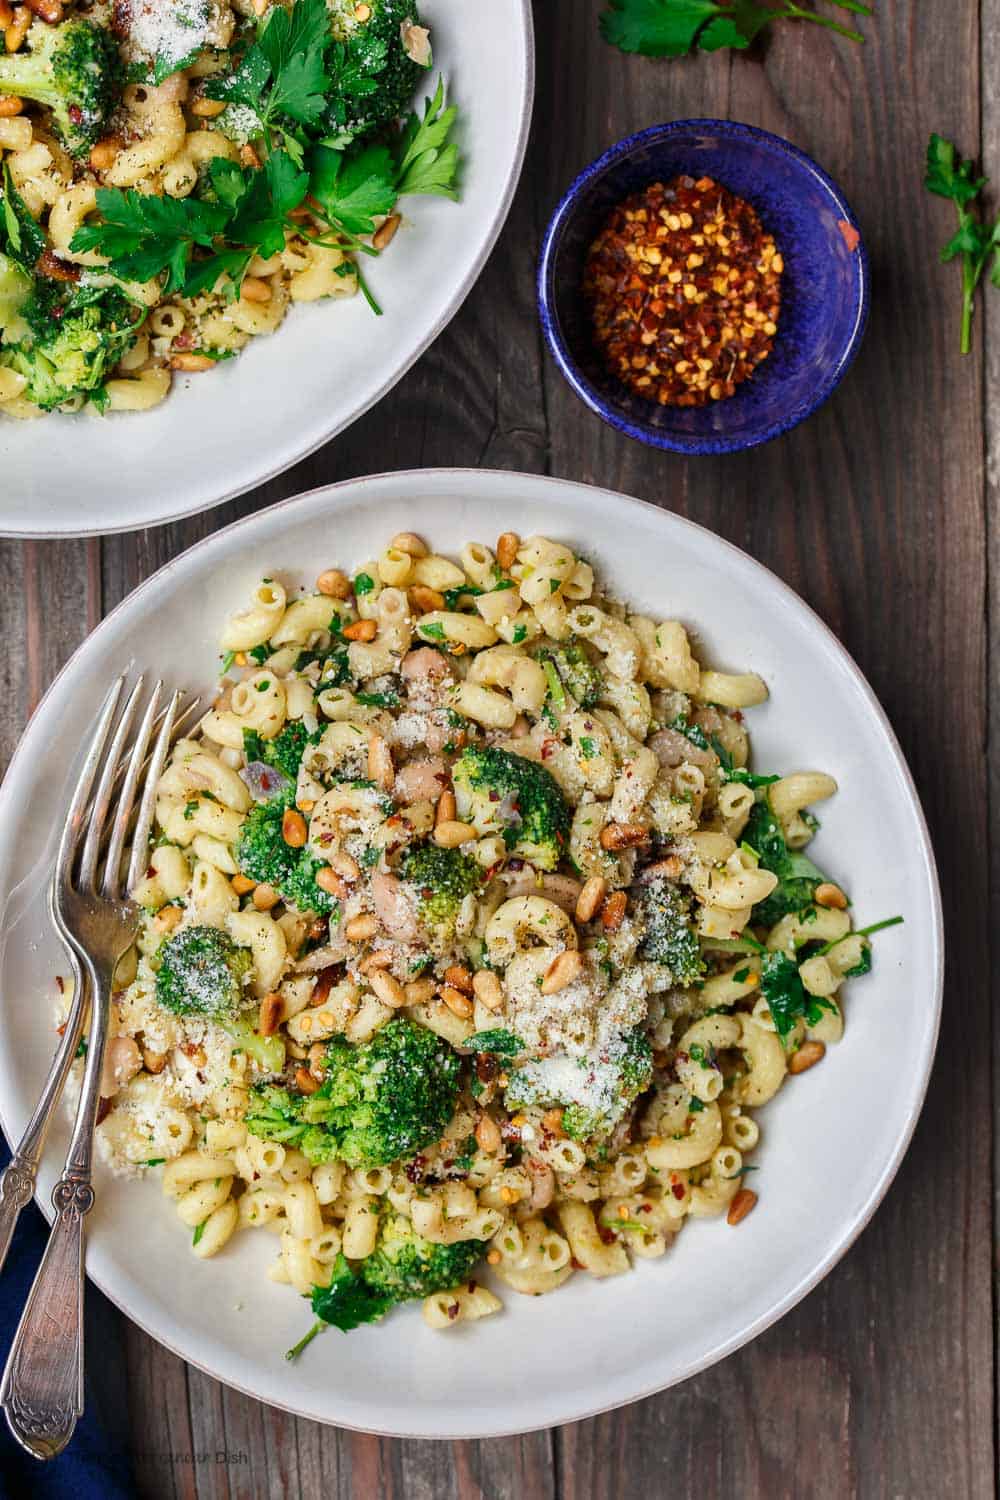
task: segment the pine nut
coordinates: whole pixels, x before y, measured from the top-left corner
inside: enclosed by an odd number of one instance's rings
[[[291,848],[300,848],[305,845],[307,838],[307,827],[303,817],[296,809],[288,808],[283,815],[282,826],[282,836],[285,843]]]
[[[369,779],[385,792],[391,792],[395,781],[395,772],[391,752],[387,743],[381,735],[373,733],[369,739],[367,764]]]
[[[679,878],[683,870],[683,863],[679,856],[671,855],[662,860],[658,861],[647,866],[642,873],[644,879],[651,879],[661,876],[667,879],[675,880]]]
[[[255,888],[256,882],[242,874],[238,874],[232,877],[231,884],[234,891],[239,895],[244,895],[249,893]]]
[[[498,1011],[503,1008],[505,999],[502,984],[498,975],[490,970],[482,969],[475,974],[473,980],[473,989],[476,997],[488,1011]]]
[[[356,860],[347,852],[339,851],[330,856],[329,864],[343,879],[349,882],[359,880],[361,873],[360,868]]]
[[[48,25],[57,26],[63,18],[63,9],[62,0],[24,0],[26,9],[32,12]]]
[[[355,942],[365,941],[375,935],[378,930],[378,921],[372,913],[362,913],[348,921],[344,928],[344,934],[348,941]]]
[[[437,987],[434,980],[427,978],[407,982],[404,986],[404,990],[407,1005],[419,1005],[428,1003],[436,993]]]
[[[421,538],[412,532],[406,532],[395,535],[389,545],[394,548],[414,558],[421,558],[428,556],[428,548]]]
[[[492,1266],[495,1266],[501,1263],[502,1258],[501,1254],[498,1250],[492,1249],[488,1253],[486,1257],[487,1263]]]
[[[444,848],[457,848],[462,844],[475,838],[475,829],[468,824],[458,821],[445,820],[439,823],[433,831],[433,840],[438,846]]]
[[[611,851],[618,851],[650,843],[650,834],[648,828],[638,824],[623,824],[612,822],[602,828],[599,838],[602,848]]]
[[[264,996],[260,1003],[257,1029],[262,1036],[267,1037],[275,1034],[281,1022],[284,1004],[282,997],[278,992],[271,992]]]
[[[455,822],[456,817],[456,802],[455,795],[449,788],[442,792],[437,805],[435,820],[436,825]]]
[[[107,171],[112,167],[117,159],[119,148],[118,144],[112,140],[97,142],[91,149],[89,156],[89,164],[94,171]]]
[[[362,24],[370,18],[371,14],[371,6],[366,3],[359,3],[354,10],[354,19]]]
[[[825,882],[820,884],[815,888],[814,897],[816,904],[826,908],[845,910],[848,905],[848,899],[840,887],[833,883]]]
[[[315,800],[307,798],[296,802],[296,806],[301,813],[305,814],[311,814],[316,806]]]
[[[13,9],[7,0],[0,0],[0,32],[5,32],[12,20],[14,15]]]
[[[361,973],[367,976],[377,970],[391,967],[393,956],[390,950],[380,950],[367,955],[358,966]]]
[[[148,1073],[157,1075],[163,1071],[167,1061],[167,1053],[155,1051],[147,1048],[142,1048],[142,1054],[143,1066]]]
[[[401,218],[400,214],[391,214],[374,234],[372,241],[373,247],[380,252],[387,248],[394,238],[400,226]]]
[[[822,1042],[807,1039],[789,1059],[788,1064],[788,1071],[792,1074],[800,1074],[810,1069],[822,1060],[825,1055],[826,1048]]]
[[[268,282],[258,277],[245,276],[240,288],[240,299],[256,304],[265,304],[270,302],[272,298],[272,291]]]
[[[491,1116],[485,1114],[480,1117],[475,1129],[475,1138],[481,1150],[488,1154],[494,1154],[499,1151],[502,1141],[500,1129]]]
[[[406,996],[403,987],[395,977],[384,970],[377,970],[368,977],[370,987],[380,1001],[391,1008],[398,1008],[406,1004]]]
[[[306,1094],[314,1094],[320,1086],[318,1081],[307,1068],[300,1066],[295,1070],[295,1083],[300,1092]]]
[[[347,886],[341,877],[328,865],[317,870],[315,877],[316,885],[340,901],[346,900],[349,894]]]
[[[241,165],[258,170],[261,168],[261,161],[259,155],[251,144],[246,144],[240,147],[239,154],[239,158]]]
[[[316,1042],[311,1045],[308,1052],[309,1069],[313,1076],[322,1081],[325,1074],[326,1044],[321,1042]]]
[[[502,570],[507,571],[514,565],[520,544],[520,537],[514,532],[505,532],[499,536],[496,548],[496,555],[497,561]]]
[[[332,965],[320,972],[312,991],[309,1002],[310,1007],[316,1007],[326,1002],[333,984],[335,976],[335,970]]]
[[[540,988],[542,995],[548,995],[559,992],[576,979],[582,971],[583,963],[579,952],[574,949],[562,952],[553,961],[544,974]]]
[[[444,596],[438,591],[424,585],[415,585],[409,589],[409,596],[414,608],[421,613],[443,610],[445,606]]]
[[[252,904],[259,911],[265,912],[271,910],[281,898],[280,892],[268,883],[262,882],[255,887],[252,897]]]
[[[606,899],[601,915],[601,923],[604,930],[608,932],[615,932],[621,927],[626,913],[627,903],[627,894],[623,891],[616,891]]]
[[[344,628],[342,632],[344,638],[352,641],[369,642],[373,640],[377,632],[377,622],[372,619],[361,619]]]
[[[468,997],[450,985],[445,984],[441,987],[440,994],[441,999],[453,1014],[463,1019],[469,1019],[473,1013],[473,1004]]]
[[[174,370],[193,373],[206,371],[213,368],[216,362],[208,356],[191,353],[178,353],[171,356],[170,365]]]
[[[554,1135],[561,1138],[565,1136],[565,1132],[563,1128],[563,1107],[554,1107],[543,1114],[541,1122],[544,1129]]]
[[[270,0],[252,0],[253,11],[255,16],[259,19],[264,15],[270,3]]]
[[[22,44],[31,24],[31,13],[24,7],[20,7],[15,13],[5,32],[5,48],[8,54],[16,52]]]
[[[473,977],[471,972],[465,965],[451,965],[445,971],[444,978],[447,984],[467,995],[473,995]]]
[[[754,1208],[758,1200],[757,1194],[751,1190],[744,1188],[737,1192],[731,1202],[727,1216],[727,1224],[734,1226],[740,1223]]]
[[[0,118],[10,118],[19,115],[23,107],[23,100],[15,95],[0,94]]]
[[[191,113],[197,117],[209,119],[217,117],[226,109],[226,102],[213,99],[202,96],[194,100],[190,106]]]
[[[595,875],[587,879],[581,891],[576,904],[575,913],[576,920],[582,924],[588,923],[594,918],[604,899],[607,889],[607,883],[603,876]]]
[[[350,597],[352,591],[350,580],[342,570],[335,568],[330,568],[321,573],[316,580],[316,587],[318,592],[328,597],[344,600]]]
[[[173,931],[181,921],[183,913],[179,906],[169,905],[163,907],[157,914],[153,921],[152,926],[157,933],[167,933]]]

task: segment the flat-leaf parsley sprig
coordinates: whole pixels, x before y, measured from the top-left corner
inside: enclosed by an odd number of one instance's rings
[[[774,5],[757,0],[609,0],[609,8],[602,13],[600,23],[604,38],[624,51],[655,57],[682,57],[696,50],[711,52],[725,48],[746,49],[770,23],[784,19],[811,22],[855,42],[864,42],[862,33],[827,15],[786,0]],[[828,0],[840,10],[861,17],[872,17],[873,7],[859,0]]]
[[[972,207],[989,179],[975,176],[972,160],[963,160],[953,143],[937,134],[931,134],[927,151],[925,185],[930,192],[953,201],[958,213],[959,229],[940,252],[941,261],[948,262],[960,256],[962,265],[962,304],[960,348],[963,355],[971,350],[971,330],[976,290],[988,264],[992,259],[991,282],[1000,287],[1000,217],[992,223],[981,219]]]

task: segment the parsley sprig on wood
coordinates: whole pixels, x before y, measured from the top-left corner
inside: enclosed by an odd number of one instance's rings
[[[788,20],[811,22],[855,42],[865,41],[861,32],[831,16],[787,0],[773,5],[756,0],[609,0],[609,7],[601,16],[601,29],[605,39],[626,52],[656,57],[681,57],[698,50],[711,52],[725,48],[746,49],[773,21]],[[874,9],[862,0],[828,0],[836,9],[861,17],[871,17]]]
[[[953,201],[957,208],[959,228],[940,252],[941,261],[949,262],[960,256],[962,272],[962,304],[960,346],[962,354],[970,352],[972,322],[976,290],[987,266],[991,265],[990,278],[994,286],[1000,286],[1000,216],[993,222],[981,218],[974,205],[989,179],[975,176],[972,161],[962,159],[953,143],[933,133],[928,143],[925,185],[930,192]]]
[[[110,273],[130,283],[164,276],[164,292],[191,297],[218,287],[234,298],[254,256],[269,257],[284,249],[286,231],[354,255],[378,256],[380,250],[370,242],[380,220],[394,213],[400,197],[421,194],[457,197],[458,150],[450,138],[457,110],[446,106],[443,80],[420,114],[411,113],[401,131],[386,142],[342,146],[342,134],[330,135],[326,122],[338,119],[339,90],[359,88],[348,50],[333,38],[325,0],[298,0],[290,11],[274,8],[236,59],[233,71],[205,86],[208,96],[242,108],[260,125],[254,136],[262,165],[241,165],[220,157],[210,161],[195,194],[184,200],[100,187],[96,193],[96,209],[103,222],[83,224],[72,240],[73,251],[96,251],[108,258]],[[360,285],[376,313],[380,311],[359,273]]]

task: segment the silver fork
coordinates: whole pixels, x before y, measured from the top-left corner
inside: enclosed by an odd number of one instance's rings
[[[84,1220],[93,1205],[92,1156],[113,978],[117,963],[136,937],[140,909],[127,896],[145,869],[155,806],[155,788],[165,763],[180,694],[171,697],[149,759],[133,835],[128,872],[123,886],[121,871],[125,842],[163,687],[157,682],[125,764],[110,833],[102,860],[103,835],[113,800],[116,778],[143,689],[141,676],[126,699],[105,756],[105,747],[125,682],[119,678],[104,705],[61,841],[52,883],[51,913],[72,957],[75,980],[89,980],[91,1018],[85,1069],[76,1120],[62,1175],[51,1193],[55,1215],[48,1243],[17,1329],[0,1386],[0,1399],[12,1434],[34,1457],[53,1458],[67,1445],[83,1407],[83,1324]],[[91,805],[90,792],[103,756],[104,764]]]

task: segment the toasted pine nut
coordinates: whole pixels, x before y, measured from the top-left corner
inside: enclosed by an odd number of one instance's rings
[[[607,889],[607,883],[603,876],[595,875],[588,878],[583,887],[578,898],[575,910],[575,916],[577,921],[582,924],[588,923],[594,918],[604,899]]]
[[[371,642],[377,633],[377,622],[372,619],[362,619],[356,621],[344,628],[342,633],[345,638],[351,641]]]
[[[744,1188],[737,1192],[731,1202],[727,1216],[727,1223],[734,1226],[740,1223],[754,1208],[758,1200],[757,1194],[749,1189]]]
[[[307,838],[307,826],[303,817],[298,811],[292,808],[287,808],[283,816],[282,825],[282,836],[285,843],[291,848],[300,848],[305,845]]]
[[[251,144],[246,144],[240,147],[239,154],[239,159],[241,164],[246,167],[250,167],[259,170],[261,166],[261,161],[259,155]]]
[[[119,148],[118,144],[112,140],[97,142],[91,149],[89,156],[89,164],[94,171],[105,171],[110,169],[117,159]]]
[[[380,734],[374,733],[369,738],[367,767],[369,778],[382,790],[388,792],[392,790],[395,779],[395,772],[391,752],[385,739]]]
[[[456,801],[454,793],[449,789],[445,789],[441,794],[437,806],[435,820],[437,825],[454,822],[456,818]]]
[[[372,244],[376,250],[383,251],[393,240],[400,226],[401,218],[400,214],[391,214],[374,234]]]
[[[488,1154],[494,1154],[499,1150],[502,1142],[500,1128],[490,1115],[483,1114],[478,1121],[474,1132],[477,1143],[482,1150]]]
[[[156,1075],[163,1071],[166,1064],[168,1054],[143,1047],[142,1052],[143,1065],[147,1072]]]
[[[500,1264],[502,1257],[500,1251],[493,1249],[488,1252],[486,1257],[487,1263],[492,1266]]]
[[[600,843],[603,848],[610,851],[617,851],[650,843],[650,832],[645,826],[638,824],[623,824],[612,822],[602,828],[599,838]]]
[[[650,879],[660,876],[669,879],[675,880],[679,878],[683,870],[683,863],[679,856],[671,855],[663,859],[647,866],[643,872],[643,877]]]
[[[340,901],[345,901],[349,893],[346,885],[342,878],[329,866],[325,866],[316,871],[315,879],[317,886]]]
[[[558,1137],[563,1137],[565,1133],[563,1127],[563,1107],[556,1107],[550,1109],[543,1114],[541,1122],[545,1130]]]
[[[15,95],[0,94],[0,118],[10,118],[19,115],[23,107],[23,100]]]
[[[845,910],[848,905],[848,899],[840,887],[830,882],[825,882],[820,884],[815,888],[814,897],[816,904],[824,907]]]
[[[627,894],[623,891],[616,891],[609,896],[605,902],[601,915],[601,923],[604,930],[608,932],[615,932],[620,928],[625,916],[627,905]]]
[[[0,32],[5,32],[13,19],[14,13],[12,6],[8,2],[8,0],[0,0]]]
[[[531,728],[529,720],[522,714],[519,713],[511,729],[511,738],[523,738],[529,733]]]
[[[583,962],[580,953],[574,949],[568,949],[558,955],[549,966],[543,977],[540,988],[542,995],[550,995],[560,991],[577,978],[582,970]]]
[[[453,1014],[463,1019],[467,1019],[473,1015],[473,1005],[470,999],[460,991],[449,985],[445,984],[440,988],[440,998]]]
[[[421,538],[412,532],[403,532],[393,537],[390,546],[414,558],[421,558],[428,555],[428,548]]]
[[[446,820],[438,823],[433,832],[433,840],[440,848],[454,848],[475,838],[475,829],[469,825],[459,821]]]
[[[355,881],[360,878],[361,870],[356,860],[349,853],[342,851],[338,851],[330,856],[329,864],[345,881]]]
[[[262,278],[245,276],[240,288],[240,296],[241,300],[257,304],[265,304],[270,302],[272,298],[272,291],[268,282]]]
[[[407,1003],[405,992],[402,985],[394,976],[383,970],[378,970],[368,976],[371,988],[379,1000],[384,1004],[393,1008],[399,1008]]]
[[[424,585],[415,585],[409,589],[409,597],[414,608],[422,613],[433,611],[443,610],[445,606],[444,596],[438,591]]]
[[[341,600],[345,600],[350,597],[351,591],[350,579],[343,571],[337,568],[330,568],[321,573],[316,580],[317,591],[323,595]]]
[[[166,905],[158,912],[152,923],[153,929],[158,933],[167,933],[173,931],[181,921],[183,913],[180,907],[173,905]]]
[[[378,930],[378,920],[372,913],[362,913],[349,920],[344,926],[344,934],[348,941],[355,942],[365,941],[375,935]]]
[[[225,101],[211,99],[203,96],[194,100],[190,105],[191,113],[197,117],[209,119],[217,117],[226,109]]]
[[[369,975],[376,970],[391,967],[393,956],[390,950],[380,950],[368,954],[361,962],[358,967],[360,972],[365,975]]]
[[[511,568],[515,561],[520,544],[520,537],[514,532],[505,532],[499,536],[496,547],[496,555],[497,561],[502,570],[507,571]]]
[[[316,806],[315,800],[307,798],[296,802],[296,806],[301,813],[305,814],[311,814]]]
[[[471,972],[465,965],[451,965],[445,971],[444,978],[446,983],[467,995],[473,995],[473,977]]]
[[[407,982],[404,986],[404,990],[407,1005],[416,1005],[428,1003],[436,993],[437,987],[435,981],[427,978]]]
[[[253,10],[254,14],[257,18],[261,18],[265,13],[271,0],[252,0]]]
[[[268,883],[262,882],[255,887],[252,897],[252,904],[259,911],[269,911],[281,900],[280,892]]]
[[[806,1040],[788,1060],[788,1073],[797,1074],[805,1072],[820,1062],[825,1055],[826,1049],[824,1043],[814,1040]]]
[[[208,356],[183,352],[172,355],[170,361],[171,368],[184,372],[203,372],[213,368],[216,362]]]
[[[262,1036],[268,1037],[275,1034],[281,1022],[284,1004],[282,997],[279,992],[270,992],[262,998],[259,1009],[257,1029]]]
[[[234,891],[239,895],[243,895],[250,892],[255,888],[256,882],[242,874],[238,874],[232,877],[231,884]]]
[[[301,1066],[296,1069],[294,1077],[296,1085],[303,1094],[314,1094],[320,1086],[318,1081],[307,1068]]]
[[[31,24],[31,13],[23,6],[14,12],[13,18],[6,29],[5,34],[5,49],[9,54],[17,51],[22,44]]]
[[[313,1076],[321,1082],[325,1074],[326,1044],[322,1042],[315,1042],[310,1047],[308,1051],[309,1069]]]
[[[354,10],[354,19],[360,23],[364,23],[370,18],[371,12],[371,6],[363,1],[363,3],[359,3]]]
[[[57,25],[63,18],[63,9],[62,0],[24,0],[26,9],[32,12],[48,25]]]
[[[489,1011],[497,1011],[503,1008],[504,1002],[504,992],[499,976],[491,970],[484,969],[478,971],[473,978],[473,989],[476,997]]]

